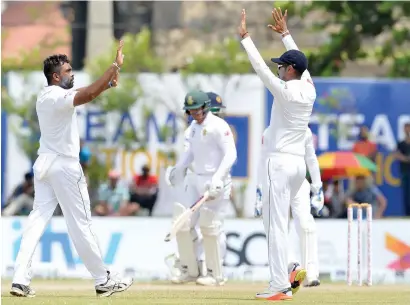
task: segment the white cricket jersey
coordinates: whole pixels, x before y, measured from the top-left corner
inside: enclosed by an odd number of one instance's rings
[[[237,152],[232,132],[228,124],[222,119],[208,112],[206,118],[200,125],[194,120],[188,129],[191,133],[186,138],[187,142],[186,145],[187,149],[183,154],[175,166],[180,169],[185,169],[192,163],[194,173],[198,175],[209,175],[214,176],[221,180],[225,180],[229,175],[230,170],[237,158]]]
[[[77,91],[71,89],[67,90],[57,86],[46,86],[38,95],[36,105],[36,110],[38,118],[41,136],[38,154],[45,153],[53,153],[70,157],[79,158],[80,146],[80,141],[77,122],[77,116],[73,102]]]
[[[312,180],[312,185],[318,188],[320,188],[322,185],[320,170],[319,165],[315,151],[315,148],[313,139],[313,135],[310,128],[308,127],[305,133],[305,137],[304,144],[306,152],[304,159],[310,175]],[[260,180],[265,179],[267,169],[265,163],[268,156],[268,152],[267,147],[269,147],[269,142],[271,138],[269,138],[270,126],[263,131],[261,150],[258,171],[258,184],[260,184]]]
[[[250,61],[255,71],[274,97],[274,103],[271,110],[269,143],[267,149],[268,153],[280,152],[303,156],[305,155],[305,135],[312,111],[314,102],[316,98],[316,91],[308,71],[304,72],[300,80],[283,81],[274,75],[265,62],[259,53],[250,37],[248,37],[242,40],[242,44],[247,52]],[[298,49],[289,34],[283,40],[287,48]],[[289,41],[293,42],[293,46]]]

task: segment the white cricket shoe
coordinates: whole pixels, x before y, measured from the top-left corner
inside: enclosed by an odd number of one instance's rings
[[[196,281],[198,277],[191,276],[187,273],[189,272],[182,272],[181,275],[177,276],[173,276],[171,279],[171,282],[174,284],[182,284],[191,282],[195,282]]]
[[[318,278],[310,280],[307,278],[304,282],[304,287],[313,287],[320,286],[320,280]]]
[[[190,275],[188,271],[188,267],[186,266],[181,265],[179,270],[180,272],[180,274],[179,275],[175,275],[171,277],[171,282],[174,284],[182,284],[196,281],[199,275],[199,271],[198,270],[198,274],[195,276]]]
[[[10,291],[10,294],[14,296],[21,297],[35,297],[35,291],[28,285],[24,285],[20,284],[12,283],[12,287]]]
[[[128,289],[133,283],[133,279],[128,277],[120,279],[116,278],[113,277],[109,271],[107,271],[107,279],[106,283],[95,286],[97,297],[108,297],[115,293],[122,292]]]
[[[206,276],[200,277],[196,280],[196,284],[204,286],[223,286],[227,282],[227,278],[217,279],[212,276],[213,275],[208,273],[208,275]]]

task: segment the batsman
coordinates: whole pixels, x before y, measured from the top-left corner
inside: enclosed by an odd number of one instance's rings
[[[182,283],[194,281],[199,285],[214,286],[224,285],[226,281],[223,271],[223,261],[226,251],[226,237],[223,228],[224,215],[229,202],[232,184],[230,175],[230,171],[237,158],[237,153],[234,138],[230,126],[222,119],[211,112],[223,108],[221,97],[214,94],[196,90],[190,92],[186,95],[183,108],[193,120],[185,133],[185,147],[184,152],[174,167],[169,167],[166,172],[166,180],[169,186],[175,186],[184,180],[184,200],[180,203],[174,203],[174,220],[208,190],[210,198],[185,224],[176,236],[181,268],[181,274],[178,279],[173,279],[173,283]],[[207,272],[201,275],[199,266],[205,255],[202,266],[206,265]]]

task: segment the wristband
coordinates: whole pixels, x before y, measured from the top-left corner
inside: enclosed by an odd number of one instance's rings
[[[281,36],[284,37],[284,35],[289,34],[290,34],[289,30],[284,31],[286,32],[281,33]]]
[[[243,39],[245,35],[249,33],[247,32],[246,32],[242,35],[241,36]]]
[[[113,65],[118,69],[116,70],[120,71],[120,66],[116,63],[118,62],[113,62]]]

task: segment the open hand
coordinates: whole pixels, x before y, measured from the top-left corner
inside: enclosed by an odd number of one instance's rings
[[[288,31],[287,25],[286,20],[287,22],[287,9],[283,15],[280,7],[279,7],[278,9],[274,8],[274,10],[272,12],[272,16],[274,21],[274,25],[269,24],[268,27],[274,31],[280,34],[282,34]]]
[[[248,34],[246,26],[246,14],[245,9],[242,9],[241,17],[241,21],[239,26],[238,28],[238,32],[241,37],[241,38],[245,38],[249,35]]]
[[[124,56],[122,52],[123,47],[124,45],[124,41],[122,40],[120,40],[117,50],[115,62],[120,66],[124,65],[123,64],[123,60]]]

